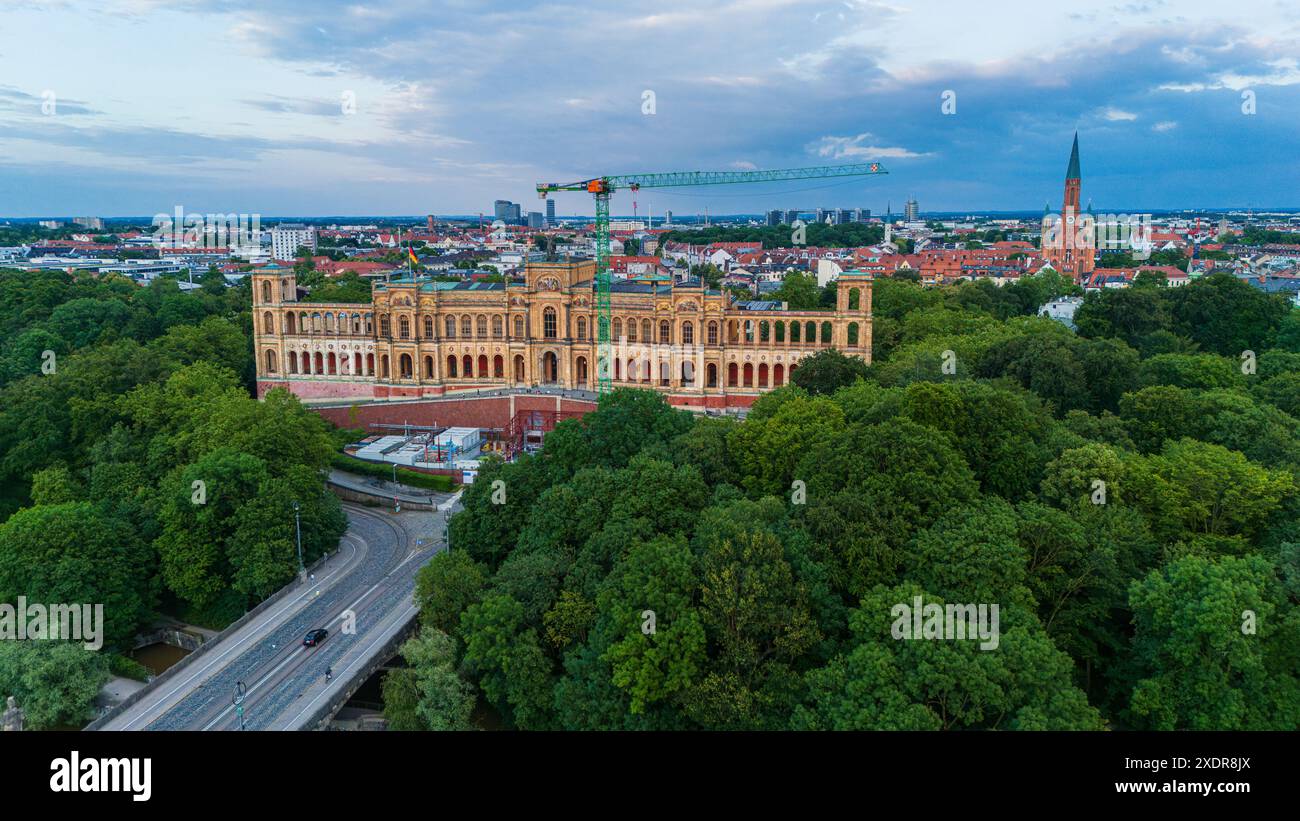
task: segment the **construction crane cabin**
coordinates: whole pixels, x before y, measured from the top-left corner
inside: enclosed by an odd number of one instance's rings
[[[609,268],[610,246],[609,212],[611,195],[618,190],[625,189],[635,192],[642,188],[661,188],[789,181],[796,180],[878,175],[888,173],[878,162],[834,166],[823,166],[763,171],[701,171],[652,173],[598,177],[571,183],[538,183],[536,187],[540,198],[545,199],[551,192],[585,192],[593,195],[595,200],[597,343],[597,374],[598,394],[605,395],[611,388],[611,276]]]

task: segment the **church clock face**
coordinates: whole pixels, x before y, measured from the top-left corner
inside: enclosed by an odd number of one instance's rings
[[[1069,215],[1071,216],[1068,216],[1066,221],[1068,225],[1073,225],[1075,222],[1075,218],[1073,215]]]

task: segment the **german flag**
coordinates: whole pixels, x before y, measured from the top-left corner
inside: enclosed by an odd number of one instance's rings
[[[408,246],[408,256],[409,260],[412,265],[419,264],[419,261],[413,250]]]

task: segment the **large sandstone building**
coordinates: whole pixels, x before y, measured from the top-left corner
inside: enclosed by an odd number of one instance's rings
[[[259,395],[282,386],[308,401],[440,397],[475,389],[548,386],[595,391],[597,354],[594,261],[530,263],[523,278],[502,283],[444,282],[409,276],[373,284],[373,304],[332,304],[299,301],[293,270],[271,265],[253,272],[254,325]],[[618,280],[612,284],[612,385],[648,387],[666,392],[674,404],[701,407],[744,406],[761,392],[786,384],[801,359],[828,347],[871,361],[871,275],[847,271],[839,277],[835,311],[782,311],[779,303],[740,302],[695,280],[671,285]]]

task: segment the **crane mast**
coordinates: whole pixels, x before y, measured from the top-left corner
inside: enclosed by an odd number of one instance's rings
[[[878,175],[888,173],[878,162],[833,166],[822,166],[762,171],[687,171],[604,176],[570,183],[538,183],[536,187],[539,197],[545,199],[552,192],[584,191],[593,195],[595,200],[596,266],[595,287],[598,349],[596,366],[598,393],[602,396],[611,390],[612,346],[611,333],[612,323],[609,216],[611,195],[614,191],[625,188],[635,192],[642,188],[660,188],[772,182],[809,179]]]

